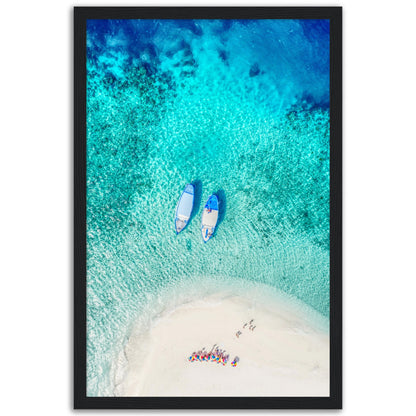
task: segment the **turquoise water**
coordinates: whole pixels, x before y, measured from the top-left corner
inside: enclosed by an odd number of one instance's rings
[[[329,312],[329,21],[264,20],[260,21],[158,21],[146,20],[94,21],[87,25],[87,388],[89,397],[114,395],[114,365],[134,323],[139,319],[150,325],[152,318],[166,307],[167,299],[173,305],[191,297],[218,291],[223,287],[251,288],[257,284],[265,285],[302,301],[325,317]],[[174,211],[184,186],[192,180],[196,188],[196,208],[189,226],[177,237],[174,230]],[[215,191],[220,201],[220,219],[214,238],[204,245],[200,233],[200,217],[204,201]]]

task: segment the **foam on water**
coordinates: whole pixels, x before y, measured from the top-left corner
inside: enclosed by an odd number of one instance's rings
[[[183,292],[193,298],[220,291],[225,286],[235,289],[258,284],[297,298],[325,317],[329,314],[329,27],[328,21],[89,21],[87,31],[87,377],[88,396],[114,395],[114,364],[133,325],[139,318],[149,323],[166,305],[167,299],[173,299],[173,305],[184,301]],[[196,206],[190,225],[177,237],[174,231],[174,211],[183,187],[192,180],[196,188]],[[220,199],[220,219],[214,238],[204,245],[199,230],[202,205],[213,191]]]

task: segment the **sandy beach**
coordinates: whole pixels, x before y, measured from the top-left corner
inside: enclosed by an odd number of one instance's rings
[[[159,317],[148,331],[135,330],[130,337],[123,354],[127,363],[117,384],[116,394],[123,396],[329,396],[329,332],[313,323],[307,313],[284,302],[260,305],[240,296],[222,298],[211,296],[200,300],[186,303]],[[209,351],[215,343],[230,354],[230,360],[225,366],[212,362],[188,361],[189,357],[193,352],[204,348]],[[236,355],[240,360],[235,368],[229,364]],[[249,329],[249,325],[243,326],[253,320],[254,331]],[[237,338],[236,331],[241,331],[241,335]]]

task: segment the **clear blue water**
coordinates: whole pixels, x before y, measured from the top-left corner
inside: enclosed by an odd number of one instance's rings
[[[324,20],[200,21],[177,20],[90,20],[87,26],[87,388],[89,396],[114,395],[114,365],[135,321],[151,322],[153,316],[170,304],[179,303],[187,298],[221,290],[223,286],[251,289],[256,285],[280,291],[305,303],[325,317],[329,315],[329,22]],[[174,231],[174,214],[177,201],[185,185],[191,181],[195,182],[197,207],[190,225],[177,237]],[[220,221],[213,239],[204,245],[199,232],[202,205],[213,191],[220,199]]]

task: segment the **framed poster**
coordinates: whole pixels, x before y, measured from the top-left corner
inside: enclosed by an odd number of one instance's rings
[[[75,408],[341,408],[341,8],[76,8],[74,13],[75,55],[75,358]]]

